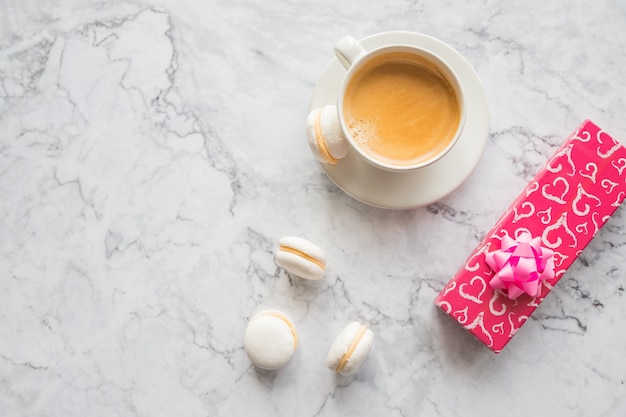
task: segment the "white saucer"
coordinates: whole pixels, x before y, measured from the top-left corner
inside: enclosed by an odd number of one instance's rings
[[[407,209],[423,206],[439,200],[457,188],[470,174],[477,164],[487,143],[489,132],[489,115],[487,99],[480,80],[470,64],[457,52],[445,43],[426,35],[409,32],[384,32],[359,40],[366,49],[372,49],[389,44],[407,44],[431,50],[443,58],[456,72],[465,96],[467,105],[467,117],[463,133],[456,146],[438,161],[426,167],[408,173],[393,173],[376,168],[364,160],[353,149],[337,165],[321,164],[329,178],[341,189],[349,195],[362,202],[373,206],[390,209]],[[346,71],[335,57],[324,71],[314,90],[310,109],[319,108],[329,104],[336,104],[338,91]]]

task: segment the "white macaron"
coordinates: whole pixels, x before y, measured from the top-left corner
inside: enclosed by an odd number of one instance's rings
[[[316,280],[323,278],[325,272],[326,262],[326,257],[324,252],[320,247],[305,239],[293,236],[287,236],[280,239],[278,248],[275,256],[277,264],[290,273],[305,279]]]
[[[244,335],[244,348],[249,358],[256,367],[267,370],[276,370],[286,365],[293,355],[297,347],[298,340],[295,326],[288,316],[282,312],[277,310],[264,310],[255,315],[249,322]]]
[[[307,119],[307,138],[311,149],[317,160],[324,163],[335,164],[347,155],[348,151],[348,144],[342,132],[337,113],[337,108],[333,105],[327,105],[321,109],[317,108],[310,112]]]
[[[356,322],[352,322],[345,327],[337,337],[333,343],[328,353],[327,360],[328,367],[341,375],[350,375],[357,371],[368,355],[373,341],[373,333],[366,326]]]

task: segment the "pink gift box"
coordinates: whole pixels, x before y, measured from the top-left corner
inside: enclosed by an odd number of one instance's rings
[[[614,212],[626,196],[626,148],[593,123],[587,119],[561,146],[509,207],[451,280],[436,297],[435,304],[493,351],[499,353],[511,339],[563,275],[572,263]],[[495,289],[490,286],[496,274],[486,262],[487,254],[502,249],[512,240],[529,233],[533,237],[541,237],[541,247],[547,248],[544,253],[553,252],[554,274],[541,284],[537,294],[522,293],[515,299],[509,299],[507,289]]]

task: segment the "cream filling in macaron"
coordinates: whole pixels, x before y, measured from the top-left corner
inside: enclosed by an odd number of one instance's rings
[[[298,343],[298,339],[297,332],[293,323],[288,318],[281,314],[277,312],[273,311],[269,311],[262,313],[262,315],[275,317],[283,321],[289,328],[293,337],[294,343],[294,350],[296,350]]]
[[[279,250],[291,253],[307,260],[315,264],[321,268],[322,270],[325,268],[325,264],[319,260],[297,249],[296,249],[283,244],[279,245]]]
[[[337,372],[341,372],[348,362],[354,351],[367,331],[367,327],[365,325],[361,325],[358,330],[356,335],[345,354],[343,356],[341,360],[337,366],[335,370]]]
[[[320,109],[316,114],[314,124],[315,133],[317,145],[320,152],[327,162],[331,164],[335,164],[339,162],[339,160],[333,157],[330,152],[326,144],[322,130],[321,121],[322,112]]]

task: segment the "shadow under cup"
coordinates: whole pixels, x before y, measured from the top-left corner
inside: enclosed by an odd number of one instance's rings
[[[338,101],[338,115],[342,130],[353,148],[367,161],[377,167],[394,172],[411,171],[431,164],[443,157],[456,143],[462,132],[465,120],[465,107],[462,90],[456,75],[445,62],[429,51],[411,46],[391,46],[377,49],[367,53],[350,67],[343,82]]]

